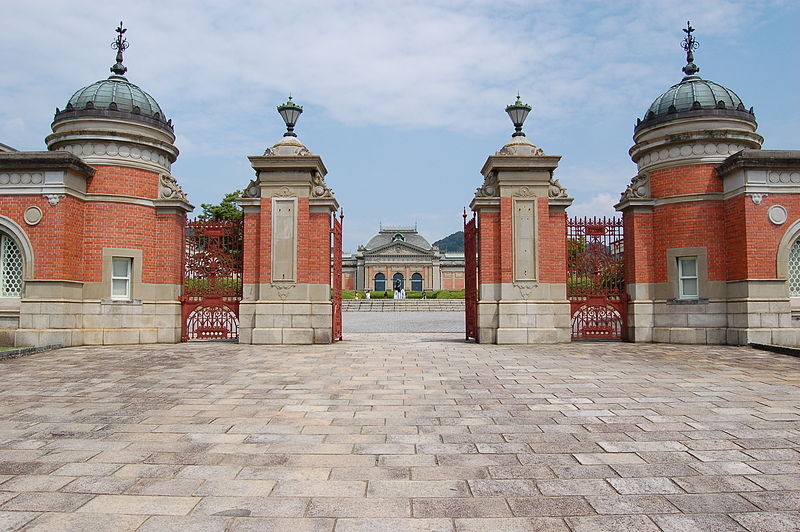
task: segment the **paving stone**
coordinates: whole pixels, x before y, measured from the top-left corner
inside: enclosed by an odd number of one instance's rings
[[[441,498],[413,499],[413,516],[422,518],[443,517],[511,517],[511,512],[504,498],[489,498],[478,496],[471,498]]]
[[[130,514],[139,515],[187,515],[201,499],[190,497],[156,496],[135,495],[99,495],[80,508],[79,512],[98,513]]]
[[[540,494],[536,482],[529,480],[522,480],[518,479],[508,480],[490,480],[470,480],[469,484],[472,494],[477,497],[524,497],[538,495]]]
[[[623,532],[627,531],[634,532],[659,532],[659,528],[646,516],[639,515],[629,516],[607,515],[609,516],[567,517],[566,520],[572,532]]]
[[[490,530],[493,532],[569,532],[569,529],[561,518],[545,517],[535,517],[531,518],[464,518],[455,520],[456,532],[485,532]]]
[[[87,530],[94,532],[116,532],[122,530],[147,530],[139,527],[147,518],[146,516],[124,515],[117,515],[105,513],[90,514],[82,513],[52,513],[48,512],[41,515],[26,526],[25,531],[40,532],[56,530],[64,532],[83,532]]]
[[[0,510],[6,511],[10,510],[19,511],[50,512],[69,512],[77,510],[93,497],[90,495],[69,493],[47,492],[29,492],[25,493],[21,493],[1,506]]]
[[[723,513],[756,511],[758,509],[740,495],[732,493],[712,493],[707,494],[695,494],[673,495],[667,496],[670,502],[679,509],[682,513],[706,513],[711,510]]]
[[[782,492],[770,491],[772,492],[743,493],[742,496],[763,510],[797,510],[800,506],[800,491]]]
[[[236,518],[231,526],[228,530],[236,532],[283,532],[290,530],[293,532],[330,532],[334,529],[335,519],[307,518],[245,518]]]
[[[328,497],[311,499],[306,515],[314,517],[350,518],[373,517],[411,517],[411,500],[406,498],[347,498]]]
[[[630,495],[637,494],[641,495],[652,494],[664,494],[683,493],[683,490],[670,480],[666,478],[658,477],[646,477],[642,478],[612,478],[607,480],[620,495]]]
[[[591,505],[582,497],[547,497],[540,496],[536,497],[532,497],[508,499],[508,503],[512,511],[515,516],[568,516],[591,515],[595,513]]]
[[[10,511],[0,511],[0,530],[6,531],[17,530],[21,529],[26,524],[41,514],[34,512]]]
[[[685,477],[672,478],[682,489],[689,493],[739,492],[754,491],[762,491],[761,487],[747,478],[740,476],[707,476]]]
[[[302,517],[310,499],[295,497],[203,497],[192,511],[192,515],[205,515],[229,517],[263,516],[268,517]]]
[[[783,532],[796,531],[800,530],[800,511],[792,512],[769,512],[747,513],[737,513],[729,514],[732,518],[751,532]]]
[[[652,519],[663,532],[745,532],[746,530],[729,517],[722,514],[698,514],[690,515],[664,514],[651,516]]]
[[[667,498],[661,495],[611,495],[609,496],[587,496],[586,499],[594,508],[597,513],[602,514],[645,514],[675,513],[680,512],[675,506],[671,504]]]
[[[467,344],[440,336],[375,337],[354,335],[346,342],[324,346],[249,346],[209,342],[159,346],[77,347],[1,364],[5,383],[0,390],[0,510],[16,504],[50,506],[48,515],[82,520],[99,512],[111,520],[132,516],[151,529],[216,528],[302,530],[417,528],[424,529],[555,530],[572,528],[649,527],[645,516],[664,528],[687,529],[783,526],[783,512],[797,512],[800,438],[796,359],[740,347],[578,343],[555,346],[502,346]],[[88,502],[76,510],[57,510],[63,496],[77,496]],[[35,511],[0,512],[51,523]],[[728,511],[742,521],[732,520],[716,511]],[[581,519],[601,515],[612,519]]]
[[[155,532],[189,530],[193,532],[225,532],[233,521],[233,518],[225,517],[195,516],[151,516],[135,532]]]
[[[435,481],[418,481],[412,480],[380,481],[370,481],[367,490],[367,497],[389,498],[396,497],[406,498],[415,497],[470,497],[467,481],[459,480]]]
[[[452,520],[448,519],[392,518],[359,518],[355,519],[347,518],[336,520],[336,532],[380,532],[401,530],[405,532],[450,532],[454,530]]]

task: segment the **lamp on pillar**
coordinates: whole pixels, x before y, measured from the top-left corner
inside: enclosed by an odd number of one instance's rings
[[[511,119],[515,127],[515,131],[512,137],[525,136],[525,132],[522,132],[522,127],[526,119],[532,108],[528,105],[522,102],[518,93],[517,98],[513,105],[507,106],[505,110]]]
[[[300,115],[303,111],[303,108],[294,103],[290,95],[287,102],[282,105],[277,107],[279,113],[286,124],[287,128],[287,131],[284,136],[296,137],[297,136],[294,132],[294,127]]]

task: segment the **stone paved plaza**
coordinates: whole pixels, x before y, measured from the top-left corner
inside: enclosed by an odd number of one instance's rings
[[[0,362],[0,529],[61,530],[308,530],[331,531],[399,530],[474,531],[560,530],[589,531],[799,530],[800,519],[800,359],[746,348],[606,343],[508,347],[465,343],[453,335],[349,335],[347,341],[331,346],[273,347],[216,343],[63,349]]]

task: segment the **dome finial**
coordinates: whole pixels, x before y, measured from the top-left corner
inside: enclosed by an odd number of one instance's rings
[[[119,26],[115,30],[118,34],[116,40],[111,43],[111,48],[117,50],[116,59],[116,63],[111,67],[110,71],[117,76],[122,76],[127,72],[127,68],[122,64],[123,60],[123,53],[129,46],[128,42],[123,36],[127,29],[123,27],[122,20]]]
[[[686,52],[686,58],[687,64],[681,69],[687,76],[691,76],[697,73],[700,69],[694,63],[694,58],[693,51],[699,47],[699,43],[694,38],[692,34],[695,30],[691,25],[689,21],[687,21],[687,27],[682,30],[686,33],[686,38],[680,43]]]

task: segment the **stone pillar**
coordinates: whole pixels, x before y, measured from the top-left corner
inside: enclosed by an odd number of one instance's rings
[[[257,176],[248,186],[239,202],[244,209],[244,243],[243,296],[240,306],[240,343],[261,344],[297,344],[330,343],[332,339],[331,265],[331,216],[338,208],[338,203],[324,181],[327,171],[320,157],[313,155],[296,137],[286,136],[262,155],[249,157]]]
[[[484,184],[476,192],[470,208],[478,215],[478,293],[478,342],[510,344],[570,342],[570,306],[566,296],[566,209],[572,201],[553,175],[561,156],[548,156],[524,137],[518,135],[487,160],[482,170]]]

